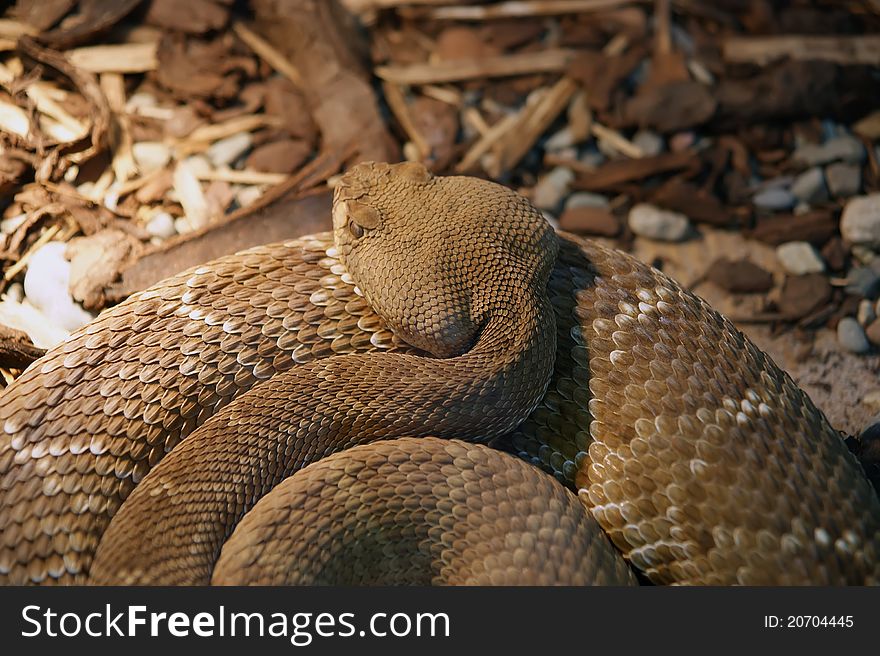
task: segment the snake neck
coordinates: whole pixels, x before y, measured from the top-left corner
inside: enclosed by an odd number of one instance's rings
[[[508,292],[486,307],[485,322],[472,349],[448,360],[395,353],[344,355],[306,364],[274,377],[227,406],[165,457],[131,494],[109,526],[95,557],[93,583],[207,583],[222,545],[243,515],[278,483],[310,463],[354,445],[390,438],[434,436],[483,441],[509,432],[527,418],[545,394],[552,373],[556,347],[555,315],[548,300],[542,295],[510,285]]]

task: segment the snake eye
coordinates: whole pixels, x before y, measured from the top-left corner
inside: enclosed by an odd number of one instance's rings
[[[361,238],[364,234],[364,228],[360,225],[352,220],[349,220],[348,225],[349,230],[355,238]]]

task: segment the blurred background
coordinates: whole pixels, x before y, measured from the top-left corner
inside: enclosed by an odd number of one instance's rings
[[[169,275],[222,254],[329,228],[330,189],[337,174],[358,160],[420,160],[437,173],[478,175],[510,185],[529,197],[557,227],[628,250],[674,277],[728,315],[803,386],[839,429],[857,435],[880,412],[880,146],[880,0],[654,0],[536,0],[481,2],[438,0],[189,0],[22,0],[3,4],[0,34],[0,386],[8,384],[27,364],[107,307]]]

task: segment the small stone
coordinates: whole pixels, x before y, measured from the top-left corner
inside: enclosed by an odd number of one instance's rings
[[[569,186],[575,177],[573,172],[565,167],[556,167],[541,178],[535,186],[532,195],[532,202],[537,208],[554,211],[558,208],[563,198],[568,192]]]
[[[581,234],[595,235],[609,237],[614,237],[619,233],[621,227],[619,221],[609,210],[599,207],[581,206],[566,209],[560,218],[559,225],[561,229]]]
[[[174,229],[177,234],[185,234],[191,232],[195,229],[192,225],[190,221],[184,216],[174,219]]]
[[[865,330],[865,334],[868,336],[868,340],[873,344],[877,344],[880,345],[880,321],[875,320],[871,322]]]
[[[845,240],[851,244],[859,244],[873,246],[880,245],[880,192],[871,195],[856,197],[847,202],[842,214],[840,224],[841,233]]]
[[[723,257],[714,261],[706,273],[706,278],[728,292],[741,294],[767,292],[773,287],[773,275],[749,260],[742,260],[732,261]]]
[[[166,212],[160,211],[155,213],[146,225],[146,230],[151,236],[163,239],[169,238],[177,234],[174,223],[174,218]]]
[[[210,146],[206,152],[207,157],[215,167],[218,167],[231,164],[251,148],[253,141],[250,132],[241,132],[217,141]]]
[[[695,144],[697,140],[696,134],[692,131],[687,131],[683,132],[680,132],[672,136],[669,141],[670,150],[674,152],[681,152],[686,150]]]
[[[876,313],[874,303],[867,299],[862,299],[859,304],[857,314],[857,319],[862,326],[869,326],[876,318]]]
[[[672,242],[685,240],[691,229],[690,221],[685,215],[675,212],[663,210],[650,204],[642,203],[634,206],[629,212],[628,223],[631,230],[637,235],[660,241],[667,241]]]
[[[55,324],[66,331],[73,331],[88,323],[94,317],[74,302],[68,289],[70,284],[71,264],[65,257],[67,244],[60,242],[49,242],[33,253],[24,280],[24,289],[28,302],[41,311]]]
[[[871,347],[864,329],[859,324],[855,318],[851,317],[844,317],[838,322],[837,331],[838,342],[847,351],[858,354],[866,353]]]
[[[772,187],[763,190],[754,195],[753,202],[758,208],[768,210],[784,210],[792,208],[796,203],[796,198],[791,192],[784,188],[778,187]]]
[[[825,264],[817,250],[810,243],[803,241],[794,241],[780,244],[776,250],[777,258],[788,273],[795,275],[802,275],[810,273],[819,273],[825,270]]]
[[[599,167],[605,162],[606,158],[601,152],[591,147],[583,152],[578,158],[581,163],[589,167]]]
[[[129,97],[125,106],[126,111],[130,113],[138,113],[138,110],[142,108],[151,108],[157,106],[157,99],[153,95],[146,92],[136,92]]]
[[[565,203],[565,210],[568,210],[582,207],[599,208],[606,208],[610,205],[607,197],[600,194],[589,192],[576,192],[569,196]]]
[[[819,167],[813,167],[796,177],[791,186],[791,193],[799,200],[805,203],[814,204],[827,200],[828,196],[823,170]]]
[[[872,266],[854,267],[847,274],[845,290],[849,293],[864,298],[872,299],[877,298],[880,293],[880,273]]]
[[[855,164],[843,162],[838,162],[828,166],[826,170],[826,177],[829,190],[833,196],[846,198],[855,195],[860,191],[862,183],[861,168],[860,164]]]
[[[186,158],[184,161],[187,169],[195,175],[203,175],[210,174],[213,170],[212,164],[206,156],[202,155],[194,155]]]
[[[663,138],[655,132],[648,130],[640,130],[633,136],[632,141],[642,152],[644,156],[655,156],[661,153],[664,149],[665,144]]]
[[[145,141],[132,144],[132,154],[139,169],[142,175],[146,174],[165,167],[169,162],[171,158],[171,149],[165,144],[161,142],[153,142]]]
[[[575,144],[572,132],[569,126],[561,129],[549,137],[544,143],[544,150],[547,152],[556,153],[562,150],[569,148]]]
[[[252,204],[262,196],[263,190],[258,186],[244,186],[235,192],[235,199],[240,207],[246,207]]]
[[[859,163],[863,161],[865,156],[865,149],[860,140],[850,135],[845,134],[830,139],[821,144],[805,144],[797,148],[791,158],[811,166],[823,165],[835,161],[842,161],[854,163]]]

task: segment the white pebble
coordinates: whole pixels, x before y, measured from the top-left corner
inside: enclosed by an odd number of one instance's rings
[[[165,143],[144,141],[132,144],[132,153],[136,163],[140,171],[144,175],[163,168],[168,164],[171,158],[171,149]]]
[[[691,228],[689,219],[681,213],[663,210],[652,205],[643,203],[634,206],[629,212],[628,221],[631,230],[637,235],[660,241],[682,241],[689,233]]]
[[[556,167],[544,176],[540,178],[533,191],[532,202],[538,208],[544,210],[555,211],[568,191],[569,187],[575,176],[571,170],[565,167]]]
[[[167,212],[160,211],[155,213],[146,225],[146,230],[151,236],[163,239],[169,238],[177,234],[174,223],[174,218]]]
[[[846,205],[841,216],[840,228],[843,238],[851,244],[880,245],[880,192],[869,195],[852,198]]]
[[[813,167],[796,177],[791,186],[791,193],[799,200],[806,203],[813,204],[827,200],[828,196],[825,180],[822,169],[818,167]]]
[[[664,141],[662,137],[653,131],[647,130],[641,130],[633,136],[632,141],[642,152],[644,156],[654,156],[660,154],[664,148]]]
[[[777,258],[788,273],[795,275],[802,275],[810,273],[819,273],[825,270],[825,265],[823,259],[812,244],[802,241],[794,241],[785,243],[777,247],[776,252]]]
[[[252,135],[248,132],[242,132],[217,141],[209,147],[206,153],[207,157],[216,167],[229,165],[251,148],[252,144]]]
[[[235,192],[235,197],[240,207],[247,207],[253,203],[262,196],[263,190],[258,186],[244,186]]]
[[[570,195],[565,202],[565,210],[582,207],[601,208],[606,208],[610,205],[607,197],[600,194],[589,192],[577,192]]]
[[[74,302],[69,292],[70,264],[65,257],[66,244],[59,242],[50,242],[36,251],[32,256],[24,280],[24,289],[28,302],[45,314],[50,321],[66,331],[73,331],[88,323],[93,317],[78,304]]]
[[[566,126],[549,137],[544,144],[544,150],[547,152],[557,152],[568,148],[574,145],[575,142],[570,127]]]
[[[850,352],[858,354],[865,353],[870,350],[870,344],[863,329],[854,317],[844,317],[838,322],[837,331],[838,341],[843,348]]]
[[[860,324],[865,327],[872,323],[877,317],[874,304],[871,300],[866,299],[862,299],[859,304],[857,314],[857,319]]]

